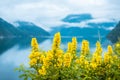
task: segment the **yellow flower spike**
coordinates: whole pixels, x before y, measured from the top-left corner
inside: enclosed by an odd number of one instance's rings
[[[103,54],[102,53],[102,49],[101,45],[99,41],[97,41],[96,46],[96,51],[95,52],[99,55]]]
[[[36,64],[37,64],[37,59],[34,58],[30,60],[29,64],[32,66]]]
[[[75,59],[76,57],[77,45],[77,41],[76,37],[73,37],[72,39],[71,48],[71,52],[68,53],[71,53],[72,58]]]
[[[90,51],[89,46],[89,42],[87,40],[83,40],[82,42],[81,49],[81,54],[83,55],[85,55],[89,54]]]
[[[59,67],[63,66],[62,65],[63,60],[60,58],[58,58],[57,62],[57,66]]]
[[[113,57],[115,56],[110,55],[107,51],[104,55],[104,62],[105,64],[109,63],[113,63]]]
[[[47,53],[47,57],[49,60],[53,59],[53,55],[51,51],[48,51]]]
[[[75,52],[77,49],[77,41],[76,37],[73,37],[72,40],[72,48]]]
[[[108,49],[107,47],[108,51],[108,53],[111,54],[113,53],[113,50],[111,45],[108,45]]]
[[[71,53],[72,49],[72,43],[70,42],[68,42],[68,47],[67,52]]]
[[[47,69],[48,68],[50,64],[48,56],[47,58],[46,56],[43,60],[43,67],[44,65]]]
[[[34,58],[34,56],[32,52],[30,55],[29,53],[29,57],[30,59]]]
[[[70,53],[66,53],[65,55],[64,53],[64,57],[63,61],[65,62],[63,62],[65,67],[70,67],[71,63],[71,61],[72,57]]]
[[[41,54],[40,52],[35,52],[34,54],[35,58],[39,59],[39,58]]]
[[[29,64],[31,65],[29,66],[33,66],[36,65],[38,60],[39,60],[41,54],[38,50],[38,43],[36,38],[32,38],[31,42],[32,50],[29,56],[30,60]]]
[[[117,60],[117,56],[115,54],[113,57],[112,53],[113,55],[113,50],[111,45],[108,45],[107,51],[108,49],[108,51],[104,53],[104,62],[105,64],[110,63],[108,64],[113,64],[115,60],[116,61]]]
[[[88,66],[88,61],[86,60],[85,55],[81,55],[79,60],[79,64],[84,67]]]
[[[31,45],[32,47],[37,48],[38,48],[38,43],[36,38],[32,38]]]
[[[55,34],[54,37],[52,47],[53,50],[55,50],[59,48],[61,41],[61,37],[60,32],[59,32]]]
[[[85,57],[86,56],[82,55],[80,57],[80,62],[84,62],[85,61]]]
[[[95,63],[93,62],[90,64],[93,69],[95,70],[96,69],[98,65]]]
[[[108,53],[104,53],[104,61],[105,63],[109,62],[109,55],[106,54]]]
[[[64,53],[63,50],[59,49],[57,51],[56,49],[56,54],[55,55],[57,58],[62,57],[63,53]]]
[[[96,43],[96,47],[101,47],[101,44],[98,40]]]
[[[39,74],[44,76],[45,74],[46,76],[46,70],[44,66],[42,66],[42,68],[38,70]]]
[[[39,59],[39,58],[41,54],[40,52],[32,52],[29,56],[30,59],[34,58]]]
[[[88,69],[89,67],[89,63],[86,59],[84,63],[85,64],[85,68]]]
[[[92,57],[92,62],[91,63],[93,64],[91,64],[93,68],[97,67],[97,66],[102,64],[102,55],[101,57],[102,53],[102,49],[101,45],[99,41],[97,41],[96,44],[96,49]]]
[[[40,57],[39,61],[42,62],[43,62],[43,61],[45,57],[42,53],[42,55]]]

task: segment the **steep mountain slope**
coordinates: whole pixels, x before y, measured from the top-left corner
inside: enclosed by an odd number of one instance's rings
[[[113,43],[117,42],[118,40],[119,37],[120,39],[120,22],[118,22],[118,23],[114,29],[107,35],[107,38]]]
[[[49,33],[43,29],[38,26],[37,26],[34,24],[29,22],[19,21],[15,22],[20,26],[16,27],[13,25],[9,23],[1,18],[0,19],[0,38],[8,37],[12,38],[10,37],[32,37],[45,36],[49,36]]]
[[[20,31],[11,24],[1,18],[0,19],[0,36],[3,37],[13,37],[18,36],[18,37],[23,35]]]
[[[31,37],[35,37],[44,36],[49,36],[49,33],[40,27],[30,22],[20,21],[15,22],[18,23],[19,27],[18,25],[18,29],[23,33],[26,34]]]

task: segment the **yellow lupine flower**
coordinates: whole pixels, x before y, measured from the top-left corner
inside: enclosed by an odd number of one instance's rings
[[[72,43],[70,42],[68,42],[68,47],[67,52],[71,53],[72,49]]]
[[[46,70],[44,66],[42,66],[42,68],[38,70],[39,74],[44,76],[45,74],[46,76]]]
[[[113,61],[112,62],[113,59],[111,55],[110,56],[108,52],[107,51],[104,55],[104,62],[107,63],[112,63]]]
[[[42,53],[42,55],[40,57],[39,61],[42,62],[43,62],[43,61],[45,57]]]
[[[32,53],[30,54],[29,55],[30,60],[31,59],[34,58],[34,54]]]
[[[79,60],[78,58],[76,61],[77,64],[80,64],[80,66],[85,68],[89,68],[89,62],[86,60],[84,55],[81,55]]]
[[[108,53],[111,55],[113,52],[112,46],[110,45],[108,45]]]
[[[60,32],[59,32],[55,34],[54,37],[52,47],[53,50],[55,50],[59,48],[61,41],[61,39]]]
[[[49,67],[51,63],[48,57],[45,57],[43,60],[43,66],[45,66],[46,68],[50,68]]]
[[[93,69],[96,69],[98,65],[94,62],[91,62],[90,64]]]
[[[70,53],[66,53],[65,55],[64,53],[64,57],[63,62],[65,67],[70,67],[71,63],[71,60],[72,58]]]
[[[97,65],[101,65],[102,61],[102,55],[101,57],[102,52],[102,48],[100,42],[98,40],[96,43],[96,50],[93,55],[92,57],[92,61],[90,62],[93,64],[91,64],[94,69]]]
[[[99,41],[97,41],[96,45],[96,49],[95,53],[97,53],[99,55],[103,54],[102,53],[102,49],[101,45]]]
[[[113,63],[113,60],[115,60],[113,54],[112,56],[113,53],[112,46],[108,45],[107,51],[108,50],[104,55],[104,62],[107,63]],[[117,57],[116,56],[116,58],[117,58]]]
[[[101,47],[101,45],[99,41],[97,41],[96,46],[97,47]]]
[[[57,66],[60,67],[62,66],[62,62],[63,62],[62,58],[58,58],[57,62]]]
[[[72,40],[72,50],[75,51],[77,50],[77,41],[76,37],[73,37]]]
[[[37,59],[34,58],[30,60],[29,64],[32,66],[36,64],[37,64]]]
[[[85,67],[86,68],[88,69],[89,67],[89,63],[86,59],[84,63]]]
[[[34,52],[35,57],[39,57],[41,53],[39,52]]]
[[[84,65],[85,60],[85,56],[83,55],[81,55],[79,61],[80,59],[79,63],[82,65]]]
[[[108,63],[110,58],[109,59],[110,56],[106,53],[104,53],[104,62],[107,63]]]
[[[97,53],[94,53],[92,58],[92,62],[94,62],[98,64],[101,64],[102,62],[102,56]]]
[[[31,45],[33,47],[38,48],[38,43],[36,38],[32,38]]]
[[[59,49],[55,51],[57,52],[56,53],[55,56],[58,57],[62,57],[63,53],[64,53],[63,50]]]
[[[47,53],[47,57],[49,60],[53,59],[53,56],[52,51],[48,51]]]
[[[41,54],[40,52],[32,52],[29,56],[30,59],[35,58],[39,59],[39,58]]]
[[[89,42],[87,40],[83,40],[82,42],[81,49],[81,54],[83,55],[85,55],[89,54],[90,51],[89,46]]]

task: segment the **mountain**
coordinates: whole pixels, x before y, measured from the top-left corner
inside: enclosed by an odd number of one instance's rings
[[[93,19],[91,15],[92,14],[86,14],[88,13],[84,14],[71,14],[67,16],[63,19],[62,20],[62,21],[72,23],[80,23],[82,21]]]
[[[88,27],[83,28],[77,27],[56,27],[58,28],[54,28],[53,31],[50,31],[53,32],[54,30],[54,33],[53,34],[59,31],[61,34],[61,36],[67,37],[67,38],[71,37],[75,37],[74,36],[78,38],[85,39],[89,40],[90,41],[95,42],[99,39],[99,35],[98,34],[99,32],[102,39],[102,41],[105,37],[110,31],[108,30],[106,30],[102,28],[92,27],[94,28]]]
[[[120,21],[119,21],[115,28],[107,35],[107,38],[113,43],[117,42],[118,40],[119,37],[120,39]]]
[[[95,27],[99,27],[106,28],[106,29],[110,27],[114,27],[116,24],[116,22],[112,21],[114,22],[101,22],[97,23],[89,22],[87,25]]]
[[[17,26],[20,31],[25,34],[31,37],[35,37],[44,36],[49,36],[49,33],[40,27],[34,24],[34,23],[22,21],[17,21],[16,23],[19,25]]]
[[[18,36],[18,37],[23,35],[20,31],[11,24],[1,18],[0,19],[0,37],[13,37]]]
[[[55,26],[51,28],[50,34],[53,35],[57,32],[59,32],[62,34],[60,35],[68,38],[75,36],[79,38],[82,38],[79,40],[81,41],[81,39],[87,39],[88,40],[92,42],[96,42],[99,38],[99,34],[102,39],[102,42],[104,39],[104,41],[106,40],[107,42],[106,36],[114,27],[116,24],[116,22],[112,20],[106,21],[101,22],[103,21],[98,22],[100,21],[97,22],[96,20],[95,22],[93,21],[97,19],[95,19],[89,14],[71,14],[62,19],[63,22],[64,23],[58,26]],[[82,26],[81,23],[84,23]]]
[[[15,22],[19,25],[16,27],[10,23],[9,23],[1,18],[0,19],[0,38],[8,37],[6,38],[11,37],[9,38],[14,37],[36,37],[40,36],[38,37],[43,36],[49,36],[49,33],[40,27],[30,22],[21,21],[17,21]]]
[[[104,36],[105,36],[109,33],[112,28],[113,30],[113,28],[116,24],[116,22],[111,20],[112,21],[97,22],[92,22],[90,21],[95,20],[92,16],[91,14],[71,14],[69,15],[62,19],[62,20],[64,23],[58,26],[56,26],[52,28],[50,34],[51,32],[51,35],[55,34],[55,33],[60,31],[62,36],[82,36],[86,37],[91,36],[97,36],[98,34],[98,30],[99,30],[101,35]],[[81,23],[83,23],[84,21],[84,25],[81,25]],[[63,24],[65,23],[67,22],[67,24]]]

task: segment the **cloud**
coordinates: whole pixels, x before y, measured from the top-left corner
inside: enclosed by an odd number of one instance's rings
[[[110,22],[115,22],[115,20],[113,19],[101,18],[93,18],[95,19],[88,20],[87,23],[97,23]]]
[[[103,27],[103,29],[107,30],[111,30],[115,28],[113,27]]]
[[[62,24],[61,19],[62,19],[66,16],[70,14],[74,14],[89,13],[95,18],[99,18],[114,19],[119,20],[120,18],[120,14],[119,16],[120,10],[120,9],[119,5],[120,1],[116,0],[58,0],[60,1],[56,0],[25,0],[19,1],[21,0],[0,0],[0,17],[1,17],[9,21],[9,22],[13,22],[17,20],[23,20],[33,22],[38,25],[42,26],[45,29],[49,29],[49,27],[56,26]]]

